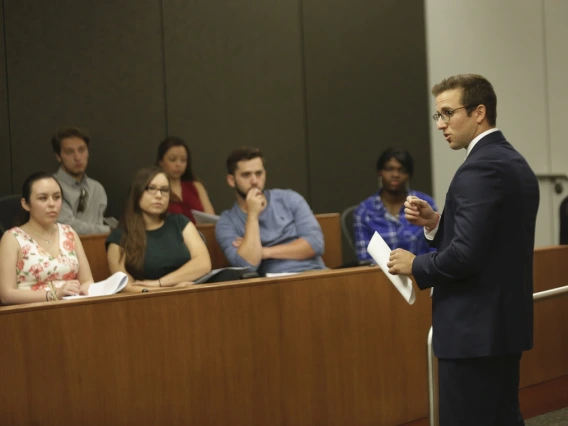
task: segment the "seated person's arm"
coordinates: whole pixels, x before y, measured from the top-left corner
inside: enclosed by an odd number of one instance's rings
[[[74,216],[73,212],[70,205],[63,199],[61,210],[57,221],[71,226],[77,233],[82,234],[98,234],[107,233],[110,231],[110,227],[106,225],[102,224],[97,224],[84,221],[80,220]]]
[[[81,294],[88,294],[88,290],[90,285],[94,282],[90,266],[83,247],[81,241],[79,237],[75,231],[73,231],[77,258],[79,262],[79,268],[78,279],[80,286]]]
[[[208,196],[208,194],[204,186],[201,182],[197,181],[194,181],[194,184],[197,190],[199,198],[203,206],[205,214],[206,213],[215,215],[214,209],[210,200]]]
[[[136,280],[126,271],[125,264],[125,258],[123,254],[123,250],[118,244],[114,243],[109,243],[107,249],[107,261],[109,269],[111,274],[118,272],[124,272],[128,277],[128,282],[126,286],[121,292],[140,292],[142,288],[132,286],[132,283]],[[160,288],[155,288],[153,287],[148,289],[150,291],[160,290]]]
[[[5,232],[0,242],[0,302],[5,305],[18,304],[47,301],[46,292],[42,291],[29,291],[19,290],[17,286],[16,265],[20,256],[20,247],[15,237],[8,232]]]
[[[258,222],[258,218],[253,218],[249,214],[245,228],[245,237],[248,237],[245,248],[240,251],[245,239],[239,235],[235,226],[229,217],[223,214],[216,225],[215,232],[217,241],[230,265],[240,267],[249,267],[256,270],[261,262],[261,257],[262,249],[260,241],[260,235]],[[241,256],[241,251],[245,256]]]
[[[367,251],[368,244],[374,233],[372,229],[366,224],[363,221],[364,210],[362,210],[362,205],[355,210],[353,216],[354,238],[355,247],[358,260],[362,261],[365,260],[373,260]]]
[[[160,278],[162,287],[171,287],[184,282],[191,282],[211,271],[211,260],[206,246],[193,223],[188,222],[183,231],[183,240],[191,256],[190,260],[176,270]]]
[[[245,224],[245,235],[239,243],[237,254],[252,265],[258,266],[262,259],[263,248],[261,244],[259,220],[257,215],[251,213],[247,216],[247,220]]]
[[[20,245],[14,236],[7,232],[3,236],[0,242],[0,302],[5,305],[18,304],[49,301],[47,292],[43,291],[36,291],[20,290],[17,285],[16,266],[21,254]],[[55,290],[58,298],[62,298],[63,296],[77,294],[83,290],[80,286],[80,280],[70,280]],[[87,274],[90,275],[90,270],[87,265]],[[85,284],[91,284],[86,277]],[[81,260],[78,255],[81,266]]]
[[[319,224],[308,204],[302,196],[296,193],[291,191],[289,195],[288,202],[293,214],[299,238],[289,243],[277,245],[270,247],[262,247],[262,259],[286,259],[301,260],[323,255],[324,251],[324,240],[323,233]]]

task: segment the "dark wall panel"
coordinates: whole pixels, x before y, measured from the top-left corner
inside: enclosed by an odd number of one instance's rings
[[[375,164],[380,152],[390,146],[399,146],[410,150],[417,163],[412,188],[431,192],[426,61],[423,1],[369,0],[303,0],[304,41],[305,45],[309,158],[312,209],[319,212],[335,212],[360,202],[377,190]]]
[[[12,186],[10,148],[9,124],[6,71],[6,56],[4,36],[4,18],[3,14],[4,2],[0,0],[0,196],[6,195],[15,192]]]
[[[292,188],[307,196],[307,175],[301,40],[300,9],[298,1],[259,0],[231,1],[163,0],[168,123],[169,133],[183,138],[189,143],[194,159],[194,170],[207,187],[216,211],[228,208],[235,200],[226,183],[225,160],[231,150],[242,145],[253,145],[263,150],[267,159],[268,178],[267,187],[279,187]]]
[[[121,211],[132,174],[137,168],[154,162],[156,144],[166,133],[160,0],[126,0],[118,2],[95,2],[88,0],[57,0],[46,2],[19,0],[5,3],[5,16],[14,176],[17,188],[29,173],[38,170],[56,170],[57,164],[50,148],[50,136],[55,128],[70,124],[83,126],[89,129],[92,137],[88,174],[103,183],[109,196],[109,213],[116,215]]]

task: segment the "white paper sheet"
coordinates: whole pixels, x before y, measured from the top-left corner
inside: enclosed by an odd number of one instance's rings
[[[269,277],[278,277],[294,275],[298,274],[298,272],[281,272],[279,273],[267,273],[264,275],[268,278]]]
[[[207,224],[209,223],[216,224],[220,218],[220,216],[216,215],[214,215],[202,212],[192,209],[191,211],[195,219],[197,224]]]
[[[389,261],[390,254],[392,250],[390,248],[379,234],[376,231],[368,244],[367,251],[379,266],[395,287],[403,297],[409,304],[413,304],[416,298],[411,279],[407,276],[403,275],[393,275],[388,272],[387,262]]]
[[[115,294],[122,290],[126,286],[128,281],[128,277],[125,273],[121,272],[117,272],[108,278],[102,281],[97,282],[90,285],[88,295],[84,295],[64,296],[63,299],[76,299],[109,295]]]

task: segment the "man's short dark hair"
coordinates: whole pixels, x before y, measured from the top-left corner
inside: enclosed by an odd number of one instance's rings
[[[264,167],[265,161],[262,152],[258,148],[248,147],[240,147],[232,152],[227,159],[226,163],[227,167],[228,174],[234,175],[238,162],[251,160],[257,158],[261,158]]]
[[[382,152],[379,157],[377,161],[376,166],[377,171],[383,170],[387,162],[393,158],[397,160],[406,170],[410,178],[412,178],[414,170],[413,158],[409,152],[401,148],[393,148],[391,147]]]
[[[65,128],[57,129],[52,137],[51,141],[54,153],[60,155],[61,151],[61,140],[68,138],[75,137],[83,140],[88,146],[90,141],[90,138],[87,130],[77,127],[69,127]]]
[[[463,92],[461,101],[467,112],[468,116],[476,109],[478,105],[484,105],[486,109],[486,115],[489,125],[496,126],[497,108],[497,98],[493,86],[487,79],[480,75],[474,74],[462,74],[449,77],[443,80],[439,83],[433,86],[432,93],[435,97],[446,91],[460,88]]]

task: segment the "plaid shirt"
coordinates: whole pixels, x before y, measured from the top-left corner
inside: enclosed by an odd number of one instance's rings
[[[394,216],[389,213],[381,200],[380,191],[362,202],[355,211],[353,217],[354,221],[353,225],[354,229],[355,244],[358,260],[373,260],[367,251],[367,247],[375,231],[379,233],[391,249],[400,248],[411,252],[417,255],[427,253],[435,250],[428,245],[424,233],[423,227],[410,224],[405,218],[403,205],[397,217]],[[434,201],[430,196],[417,191],[409,190],[408,194],[424,200],[430,204],[435,211],[437,211]]]

